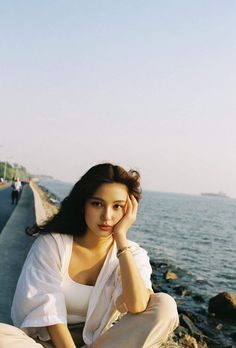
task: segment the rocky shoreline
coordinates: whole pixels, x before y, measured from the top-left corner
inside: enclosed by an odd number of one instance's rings
[[[180,321],[180,325],[175,331],[171,342],[166,344],[161,348],[187,347],[200,348],[236,348],[236,295],[232,294],[233,298],[229,307],[227,298],[230,293],[224,293],[213,298],[209,301],[210,303],[214,302],[213,308],[210,313],[208,310],[208,304],[202,296],[194,294],[187,285],[181,283],[181,275],[179,276],[171,270],[169,263],[158,263],[151,260],[153,271],[152,279],[154,291],[157,292],[162,291],[168,293],[174,297],[177,302]],[[177,346],[173,345],[173,341],[179,344]],[[222,302],[217,300],[218,297],[222,298]],[[224,314],[220,315],[219,311],[220,311]],[[220,316],[215,316],[217,312]]]
[[[176,299],[180,318],[180,324],[173,334],[161,348],[236,348],[236,325],[234,320],[221,319],[217,319],[213,313],[209,313],[206,307],[208,307],[203,297],[199,295],[193,294],[190,288],[184,284],[181,284],[181,278],[176,273],[172,271],[168,263],[151,260],[153,271],[152,279],[154,292],[158,292],[162,291],[170,294]],[[49,218],[57,212],[60,202],[58,198],[45,188],[37,183],[32,183],[39,194],[47,216]],[[189,307],[194,309],[189,311]],[[188,306],[185,305],[188,301]]]

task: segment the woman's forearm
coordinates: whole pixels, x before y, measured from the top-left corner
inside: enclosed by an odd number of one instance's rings
[[[126,306],[128,311],[132,313],[138,313],[143,311],[146,309],[150,296],[150,291],[146,287],[144,282],[140,274],[132,254],[129,250],[127,250],[119,256],[120,272],[121,273],[122,287],[123,288],[122,299]],[[118,238],[116,242],[118,251],[119,250],[124,248],[128,245],[126,239],[122,238]],[[121,301],[121,299],[118,300]]]
[[[49,326],[48,325],[47,329],[53,343],[56,348],[76,348],[75,344],[73,340],[67,325],[63,324],[57,324]]]

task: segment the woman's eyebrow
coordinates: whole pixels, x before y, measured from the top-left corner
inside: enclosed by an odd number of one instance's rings
[[[100,201],[105,202],[102,198],[94,196],[92,196],[91,199],[95,199]],[[126,200],[117,200],[112,203],[118,203],[116,202],[122,203],[120,202],[126,203]]]

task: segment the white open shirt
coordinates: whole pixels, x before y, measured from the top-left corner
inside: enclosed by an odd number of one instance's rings
[[[45,327],[60,323],[67,324],[68,322],[66,305],[62,285],[70,260],[73,241],[73,236],[54,233],[50,234],[40,235],[32,246],[27,257],[17,284],[12,306],[11,314],[14,325],[22,329],[32,337],[37,337],[45,341],[51,339]],[[83,334],[84,342],[89,345],[101,334],[110,327],[120,314],[115,307],[116,300],[122,292],[122,287],[119,266],[119,262],[116,256],[117,249],[115,242],[106,258],[91,294]],[[146,251],[137,244],[131,241],[127,241],[132,253],[142,278],[147,288],[152,290],[152,286],[150,278],[152,270],[149,262],[149,258]]]

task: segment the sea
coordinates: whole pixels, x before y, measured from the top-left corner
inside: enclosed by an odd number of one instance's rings
[[[165,264],[178,275],[179,282],[191,290],[192,295],[200,296],[203,300],[201,304],[194,304],[198,307],[207,310],[208,302],[210,298],[224,291],[236,292],[236,199],[196,195],[143,191],[137,219],[128,234],[129,239],[134,240],[148,251],[152,264],[157,265]],[[70,193],[72,184],[54,180],[41,180],[40,184],[57,196],[60,201]],[[190,311],[194,306],[193,301],[189,301]],[[157,267],[152,271],[157,273],[161,271]]]

